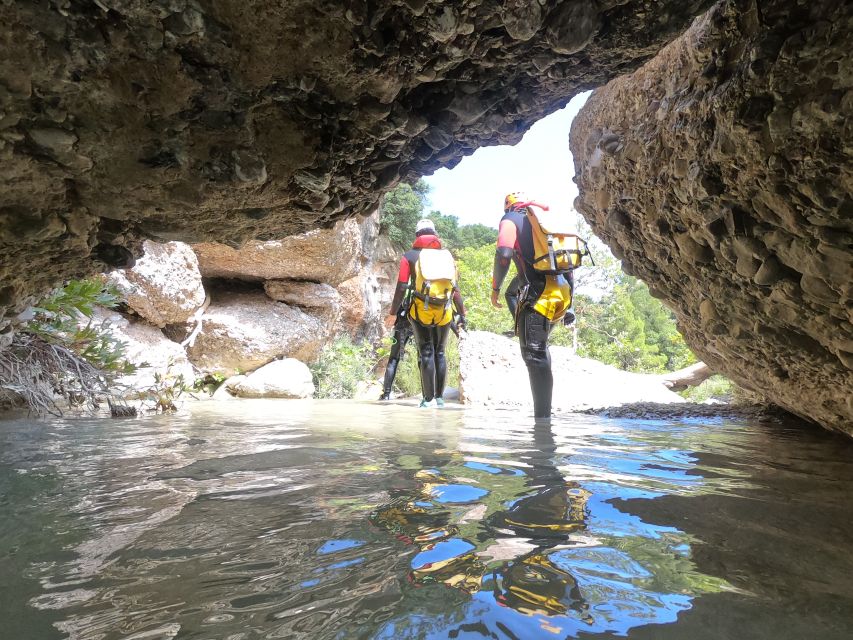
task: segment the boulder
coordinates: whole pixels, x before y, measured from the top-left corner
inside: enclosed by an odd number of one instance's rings
[[[165,336],[160,329],[140,320],[128,318],[118,313],[105,309],[98,309],[93,319],[94,323],[107,323],[111,334],[126,345],[126,358],[139,368],[132,374],[121,376],[118,382],[118,390],[121,395],[132,395],[156,385],[155,376],[159,375],[164,381],[175,381],[182,376],[184,386],[192,386],[196,377],[194,369],[182,347]]]
[[[362,234],[357,219],[350,219],[340,222],[330,229],[316,229],[302,234],[264,242],[249,242],[239,249],[216,243],[202,243],[193,245],[202,275],[208,277],[249,280],[305,280],[336,285],[356,275],[361,264],[362,248]]]
[[[570,411],[617,406],[639,402],[676,403],[685,402],[683,398],[667,389],[657,376],[626,372],[600,362],[574,355],[569,347],[550,347],[554,377],[553,406],[554,411]],[[460,363],[460,397],[466,404],[505,407],[532,407],[532,399],[526,367],[521,357],[518,342],[497,334],[480,331],[464,332],[459,341]]]
[[[227,375],[253,370],[281,356],[293,357],[306,362],[314,361],[330,335],[330,326],[321,316],[306,313],[297,308],[272,300],[261,292],[237,293],[219,292],[214,295],[212,302],[202,319],[202,328],[188,350],[189,359],[202,371]]]
[[[129,307],[141,317],[158,327],[186,322],[203,303],[205,295],[196,257],[189,245],[180,242],[158,243],[147,240],[144,244],[145,255],[137,261],[132,268],[112,271],[107,277],[108,282],[116,287]]]
[[[233,389],[236,396],[246,398],[309,398],[313,396],[315,389],[311,372],[305,364],[293,358],[286,358],[268,363],[250,374],[246,378],[235,385]]]
[[[853,147],[850,143],[851,14],[849,4],[828,0],[812,0],[807,6],[782,0],[721,2],[642,68],[594,92],[572,125],[571,142],[579,189],[576,205],[596,233],[620,254],[624,268],[645,281],[676,313],[681,331],[694,352],[714,370],[781,407],[824,426],[853,435],[853,220],[850,195],[853,190]]]
[[[341,295],[331,286],[327,284],[292,280],[272,280],[264,282],[264,289],[269,298],[324,316],[331,324],[336,322],[341,313]]]

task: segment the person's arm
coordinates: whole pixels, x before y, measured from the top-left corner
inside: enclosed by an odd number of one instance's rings
[[[389,329],[396,321],[397,314],[400,312],[400,307],[408,287],[410,274],[410,266],[408,261],[404,256],[401,260],[398,275],[396,289],[390,307],[389,313],[385,320],[385,324]]]
[[[515,224],[509,220],[502,220],[500,224],[492,276],[491,302],[494,307],[499,308],[503,306],[499,301],[499,292],[511,264],[517,237],[517,229]]]

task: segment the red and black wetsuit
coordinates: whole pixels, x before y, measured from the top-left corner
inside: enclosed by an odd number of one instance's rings
[[[516,320],[516,331],[519,338],[522,356],[528,370],[534,405],[534,414],[537,418],[551,416],[553,381],[548,341],[554,323],[534,309],[533,305],[545,291],[546,277],[530,268],[524,260],[523,255],[533,255],[532,231],[525,212],[526,207],[535,203],[516,203],[503,217],[500,223],[493,271],[492,288],[498,292],[508,271],[511,260],[515,263],[518,273],[506,291],[507,303]]]
[[[441,240],[433,234],[425,233],[416,238],[410,250],[405,253],[401,259],[395,294],[391,304],[392,313],[397,314],[398,319],[395,325],[395,345],[393,345],[388,367],[392,367],[392,359],[396,355],[390,380],[388,384],[388,368],[386,368],[386,389],[389,393],[404,341],[398,339],[398,325],[402,322],[406,322],[414,333],[419,354],[419,363],[424,401],[442,397],[446,379],[446,370],[445,345],[451,325],[437,326],[425,326],[409,317],[402,305],[406,293],[413,285],[415,265],[423,248],[442,249]],[[453,290],[453,302],[458,312],[464,316],[464,305],[458,290]],[[402,344],[395,354],[394,347],[398,344]]]

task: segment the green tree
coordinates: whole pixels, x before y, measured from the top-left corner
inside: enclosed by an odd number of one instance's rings
[[[401,183],[385,195],[381,206],[380,223],[380,233],[388,237],[399,248],[408,248],[414,236],[418,220],[422,218],[429,190],[428,184],[422,179],[413,185]]]
[[[513,320],[506,307],[499,309],[493,308],[490,303],[491,287],[491,276],[495,253],[493,245],[483,245],[477,248],[467,247],[458,251],[457,266],[459,273],[459,286],[466,308],[468,328],[472,330],[481,330],[501,333],[513,329]],[[513,277],[514,268],[510,268],[512,272],[507,275],[507,282]]]

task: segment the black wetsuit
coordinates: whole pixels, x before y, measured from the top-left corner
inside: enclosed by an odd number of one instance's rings
[[[500,239],[495,259],[494,274],[498,288],[506,275],[510,259],[515,262],[518,274],[511,282],[506,293],[507,304],[514,313],[522,358],[527,366],[534,406],[534,417],[545,418],[551,415],[553,380],[548,343],[551,331],[556,324],[534,309],[534,305],[545,290],[546,277],[527,266],[521,256],[526,250],[532,256],[532,235],[526,215],[520,211],[512,210],[503,215],[502,222],[508,220],[516,226],[516,244],[512,247],[500,246]],[[572,273],[565,276],[573,287]]]
[[[384,377],[383,392],[381,399],[389,399],[399,363],[402,358],[406,345],[413,334],[412,330],[412,326],[407,316],[407,305],[403,304],[397,314],[392,341],[391,349]]]
[[[423,398],[426,402],[442,397],[446,380],[447,364],[445,354],[445,346],[452,325],[430,326],[423,325],[409,317],[409,319],[418,349]],[[399,308],[405,290],[413,288],[415,265],[423,248],[441,248],[440,242],[436,236],[418,236],[412,249],[404,254],[403,259],[408,267],[405,271],[408,281],[403,283],[399,279],[391,309]],[[454,306],[464,318],[464,306],[457,290],[454,290],[453,296]],[[434,238],[434,242],[427,238]]]

